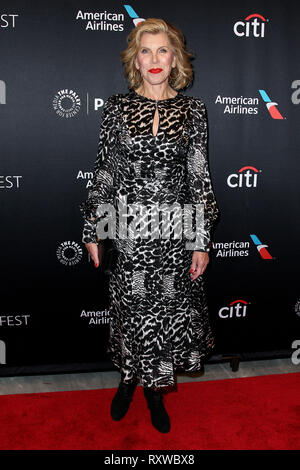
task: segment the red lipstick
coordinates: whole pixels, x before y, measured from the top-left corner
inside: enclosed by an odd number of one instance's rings
[[[154,69],[149,69],[149,72],[154,73],[159,73],[163,70],[160,68],[156,68]]]

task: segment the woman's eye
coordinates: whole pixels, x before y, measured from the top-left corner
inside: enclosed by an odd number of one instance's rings
[[[147,49],[143,49],[142,48],[141,53],[147,52]],[[164,53],[168,51],[165,49],[161,49],[160,52],[164,52]]]

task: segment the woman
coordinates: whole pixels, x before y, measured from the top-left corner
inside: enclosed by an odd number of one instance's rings
[[[83,240],[97,268],[99,264],[97,245],[99,224],[113,216],[104,204],[111,204],[118,212],[122,203],[131,208],[126,214],[128,227],[127,238],[111,237],[119,252],[116,268],[110,279],[110,335],[108,349],[112,361],[121,373],[121,382],[111,404],[111,417],[117,421],[127,413],[137,382],[143,386],[153,426],[161,432],[170,431],[170,419],[164,406],[162,392],[175,385],[174,371],[201,371],[205,359],[214,347],[214,339],[210,326],[202,276],[209,262],[211,228],[219,213],[210,180],[207,158],[207,120],[205,103],[200,99],[183,95],[180,91],[192,82],[191,54],[186,50],[182,33],[175,27],[160,19],[148,18],[132,30],[127,39],[128,45],[121,55],[129,85],[129,93],[109,96],[102,112],[98,151],[92,187],[87,200],[81,207],[85,220]],[[133,236],[132,221],[136,215],[133,209],[135,203],[146,208],[146,213],[139,212],[139,228],[149,225],[150,209],[177,204],[182,208],[189,203],[187,213],[191,214],[197,204],[204,209],[203,223],[198,226],[193,222],[193,249],[185,247],[190,236],[174,237],[176,223],[172,225],[168,237],[145,237],[140,234]],[[158,228],[166,228],[161,217]],[[119,233],[121,224],[117,222]]]

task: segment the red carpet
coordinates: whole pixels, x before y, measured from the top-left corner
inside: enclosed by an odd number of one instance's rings
[[[300,449],[300,372],[274,375],[178,384],[178,391],[167,394],[164,399],[171,421],[171,431],[167,434],[161,434],[152,427],[149,414],[141,387],[137,388],[129,412],[121,422],[113,422],[110,417],[110,402],[117,389],[43,393],[0,396],[1,408],[0,449],[5,450],[23,449],[38,450],[70,450],[74,449],[87,450],[91,449],[120,450],[152,449],[156,450],[235,449],[247,450],[266,449]]]

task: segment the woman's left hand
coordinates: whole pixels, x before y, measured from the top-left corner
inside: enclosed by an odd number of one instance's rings
[[[207,252],[200,252],[194,251],[192,259],[192,261],[190,273],[191,281],[197,279],[199,275],[203,274],[209,262],[209,256]]]

